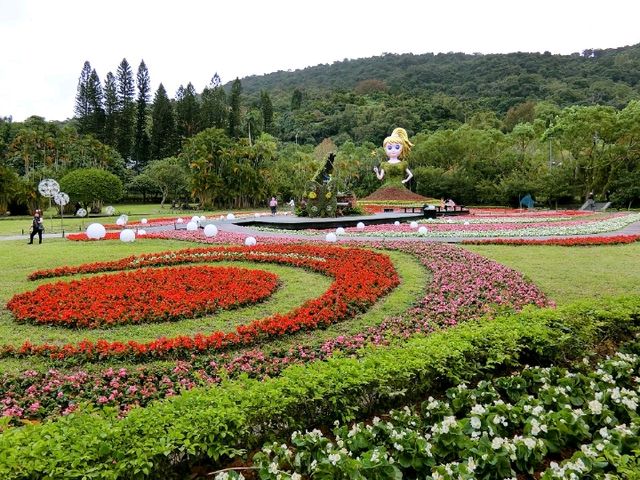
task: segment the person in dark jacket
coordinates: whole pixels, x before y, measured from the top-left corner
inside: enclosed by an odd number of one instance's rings
[[[30,235],[30,240],[27,244],[33,244],[33,241],[36,234],[38,235],[39,241],[38,243],[41,244],[42,242],[42,237],[44,230],[44,225],[40,210],[36,210],[33,217]]]

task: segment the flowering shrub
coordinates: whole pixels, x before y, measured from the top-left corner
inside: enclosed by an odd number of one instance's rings
[[[277,275],[267,272],[237,268],[202,266],[142,270],[85,278],[78,280],[41,285],[34,291],[17,294],[8,302],[7,307],[19,321],[77,327],[96,328],[118,324],[170,321],[207,315],[216,311],[258,302],[273,293],[278,284]]]
[[[318,430],[292,433],[291,444],[269,443],[254,458],[261,479],[292,478],[387,478],[472,479],[478,478],[495,479],[538,474],[545,469],[547,456],[569,449],[578,450],[574,456],[560,465],[552,461],[541,478],[582,478],[616,472],[617,467],[624,467],[627,457],[640,449],[640,423],[637,412],[640,389],[640,356],[620,353],[594,368],[573,372],[558,368],[528,368],[517,375],[481,382],[472,390],[463,384],[448,390],[444,400],[428,398],[419,410],[407,407],[389,413],[386,420],[376,417],[370,422],[344,426],[337,422],[330,438]]]
[[[245,345],[299,331],[313,329],[347,319],[365,310],[380,297],[395,287],[399,281],[391,260],[385,255],[362,249],[319,246],[278,245],[265,246],[249,247],[214,247],[132,256],[116,261],[102,262],[35,272],[30,278],[43,278],[82,273],[91,273],[141,268],[147,266],[160,266],[233,260],[278,263],[308,268],[334,277],[334,282],[324,294],[285,314],[277,314],[236,327],[232,332],[217,331],[212,333],[159,339],[145,343],[130,341],[126,343],[101,340],[94,342],[86,340],[76,344],[59,345],[43,344],[38,345],[27,342],[20,346],[4,345],[0,351],[1,356],[16,356],[39,355],[59,359],[78,357],[85,359],[116,357],[133,359],[182,357],[213,350],[218,350],[234,345]]]

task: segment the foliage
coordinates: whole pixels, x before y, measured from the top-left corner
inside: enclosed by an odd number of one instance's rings
[[[123,184],[119,178],[105,170],[94,168],[81,168],[73,171],[64,176],[60,181],[61,189],[68,194],[73,202],[78,202],[86,206],[91,206],[92,210],[95,209],[99,212],[104,202],[111,203],[116,201],[122,196],[123,190]]]
[[[162,193],[162,197],[160,207],[163,208],[165,201],[172,195],[174,202],[187,193],[187,172],[182,163],[174,157],[168,157],[166,158],[152,161],[145,170],[145,174]]]
[[[317,424],[328,425],[337,420],[343,422],[369,415],[372,410],[422,397],[443,387],[483,377],[496,371],[517,368],[536,359],[541,363],[566,361],[588,355],[596,344],[606,337],[619,341],[637,332],[640,306],[637,298],[630,297],[604,302],[587,302],[556,310],[528,310],[518,315],[499,318],[491,322],[470,323],[424,338],[411,339],[401,346],[368,350],[361,359],[341,358],[288,369],[278,378],[264,381],[242,380],[225,382],[224,388],[196,389],[143,409],[133,409],[124,420],[87,411],[76,413],[52,422],[5,430],[0,436],[0,472],[4,478],[37,477],[45,474],[59,478],[78,478],[91,470],[97,478],[142,478],[153,472],[167,472],[171,461],[197,461],[205,457],[214,462],[242,455],[247,450],[262,444],[267,437],[309,427],[309,417]]]

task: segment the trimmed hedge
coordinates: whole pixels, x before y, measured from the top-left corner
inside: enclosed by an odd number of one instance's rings
[[[374,410],[396,406],[457,383],[497,374],[529,364],[563,363],[592,353],[594,347],[606,340],[617,342],[629,339],[640,330],[640,297],[624,297],[605,301],[581,302],[557,309],[527,309],[520,313],[482,322],[471,322],[421,338],[414,338],[401,345],[366,350],[360,359],[341,358],[289,368],[279,377],[264,382],[245,378],[225,382],[219,387],[192,390],[173,398],[131,411],[125,419],[118,419],[108,411],[75,413],[44,424],[8,429],[0,435],[0,478],[65,479],[75,478],[128,479],[144,478],[161,473],[163,478],[169,478],[174,465],[207,459],[215,462],[242,455],[245,448],[252,448],[293,429],[302,429],[329,423],[336,419],[345,422],[368,415]]]

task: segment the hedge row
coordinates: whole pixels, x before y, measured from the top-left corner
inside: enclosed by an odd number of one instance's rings
[[[640,331],[640,297],[624,297],[605,301],[582,302],[556,309],[527,309],[520,313],[484,322],[472,322],[392,347],[369,349],[359,359],[338,358],[288,369],[280,377],[262,382],[245,378],[225,382],[219,387],[197,389],[131,412],[122,420],[107,411],[84,411],[42,424],[8,429],[0,435],[0,478],[65,479],[75,478],[128,479],[155,477],[169,478],[175,467],[205,460],[226,461],[289,431],[329,424],[337,419],[343,422],[367,416],[380,409],[387,409],[455,384],[501,373],[525,365],[561,363],[588,355],[605,340],[616,342],[628,339]]]

